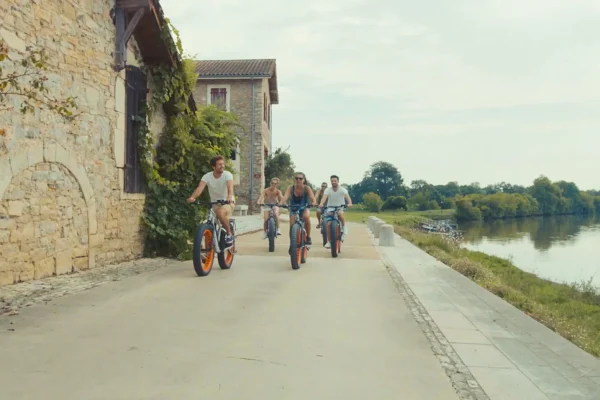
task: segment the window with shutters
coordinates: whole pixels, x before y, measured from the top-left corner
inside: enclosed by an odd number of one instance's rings
[[[127,98],[126,119],[127,123],[125,147],[124,186],[124,193],[145,193],[145,188],[140,163],[137,143],[139,130],[141,125],[140,114],[146,100],[147,92],[147,79],[144,73],[136,67],[129,67],[126,72],[126,94]]]
[[[207,90],[207,105],[214,105],[221,109],[221,110],[229,112],[230,110],[230,100],[231,94],[230,85],[208,85]]]

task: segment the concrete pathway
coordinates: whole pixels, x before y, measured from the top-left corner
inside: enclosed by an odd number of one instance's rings
[[[358,399],[457,400],[458,396],[378,255],[363,226],[353,225],[339,259],[332,259],[327,250],[315,245],[310,251],[308,260],[297,272],[291,269],[287,248],[289,241],[286,235],[278,239],[275,255],[267,252],[267,244],[256,233],[238,238],[238,253],[231,270],[223,271],[217,267],[207,278],[196,277],[190,262],[170,264],[166,267],[53,300],[47,305],[35,305],[21,310],[19,316],[0,316],[0,399],[21,400],[46,398],[64,400],[211,399]]]
[[[532,400],[600,400],[600,361],[504,301],[400,237],[396,234],[396,247],[379,247],[385,262],[395,270],[417,317],[441,346],[440,357],[454,360],[467,367],[473,378],[491,400],[515,399]]]

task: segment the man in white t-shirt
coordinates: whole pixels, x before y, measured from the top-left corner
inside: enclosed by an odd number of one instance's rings
[[[188,199],[188,203],[193,203],[202,193],[205,187],[208,187],[211,203],[223,199],[230,203],[225,205],[217,204],[213,205],[213,209],[222,226],[228,232],[225,239],[226,245],[233,245],[233,238],[229,221],[230,216],[233,214],[235,201],[233,187],[233,176],[229,171],[225,171],[225,159],[221,156],[215,156],[210,161],[213,172],[206,173],[201,179],[198,186]]]
[[[327,215],[334,212],[334,207],[345,205],[348,207],[352,207],[352,201],[348,194],[347,190],[339,185],[339,177],[333,174],[330,178],[331,186],[325,190],[320,202],[319,207],[323,207],[324,204],[327,203]],[[346,235],[347,231],[343,209],[338,209],[338,216],[342,224],[342,231],[344,236]],[[330,229],[326,229],[328,239],[325,248],[331,248],[331,237]]]

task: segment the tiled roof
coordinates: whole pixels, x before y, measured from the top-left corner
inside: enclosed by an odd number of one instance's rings
[[[270,77],[275,73],[276,63],[276,59],[251,59],[249,60],[203,60],[197,62],[195,72],[201,77]]]

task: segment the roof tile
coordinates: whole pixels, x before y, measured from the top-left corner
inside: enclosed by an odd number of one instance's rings
[[[276,59],[250,59],[248,60],[205,60],[197,61],[195,71],[200,77],[241,77],[266,76],[271,77],[275,71]]]

